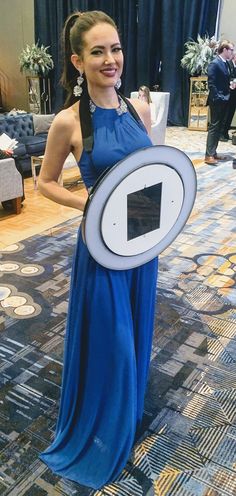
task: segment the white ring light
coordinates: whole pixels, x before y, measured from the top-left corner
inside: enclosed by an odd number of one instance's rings
[[[185,153],[173,147],[163,145],[159,145],[138,150],[119,162],[100,178],[94,187],[86,206],[82,223],[83,238],[92,257],[100,264],[108,268],[116,270],[126,270],[143,264],[154,258],[166,248],[173,241],[183,228],[191,212],[196,194],[196,174],[191,161]]]

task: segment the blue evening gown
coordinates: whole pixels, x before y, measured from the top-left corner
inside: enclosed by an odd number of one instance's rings
[[[99,265],[90,255],[79,233],[77,246],[73,264],[64,356],[64,366],[59,417],[54,441],[40,457],[55,473],[86,486],[97,489],[117,478],[128,460],[143,413],[144,398],[150,358],[154,321],[157,269],[157,258],[137,268],[121,271],[109,270]],[[97,107],[92,116],[94,131],[94,146],[91,159],[88,153],[83,152],[79,166],[85,184],[89,188],[103,171],[136,150],[152,144],[144,129],[128,111],[118,116],[117,109],[104,109]]]

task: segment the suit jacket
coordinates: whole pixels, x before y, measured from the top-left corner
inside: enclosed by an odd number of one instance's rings
[[[235,110],[236,106],[236,88],[232,89],[230,89],[230,106],[232,110],[232,114]],[[230,73],[230,80],[232,81],[236,79],[236,67],[233,62],[232,60],[228,62],[228,65]],[[231,112],[230,113],[231,115]]]
[[[208,85],[209,93],[207,101],[207,105],[216,102],[225,102],[229,100],[230,92],[230,76],[228,66],[228,64],[222,60],[218,55],[208,66]]]
[[[233,62],[231,59],[228,63],[229,70],[230,74],[230,80],[232,80],[236,78],[236,64],[235,66]]]

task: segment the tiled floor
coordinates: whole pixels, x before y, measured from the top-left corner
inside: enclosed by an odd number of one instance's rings
[[[206,142],[207,133],[203,131],[192,131],[182,127],[168,127],[166,134],[166,140],[165,144],[179,148],[192,158],[202,162],[201,165],[205,167],[204,161]],[[236,156],[236,146],[232,144],[231,140],[227,142],[219,142],[217,152]],[[230,135],[232,135],[232,131],[230,131]]]
[[[0,204],[0,249],[2,249],[10,244],[20,241],[51,228],[67,220],[78,216],[78,210],[56,204],[42,195],[38,189],[34,189],[34,185],[32,177],[24,178],[24,184],[25,198],[19,215],[15,215],[11,210],[4,210]],[[64,170],[63,175],[64,185],[76,194],[80,196],[85,194],[82,183],[76,184],[80,178],[78,166]]]
[[[168,128],[166,144],[182,149],[191,157],[196,168],[198,184],[197,198],[190,218],[183,231],[160,257],[155,330],[153,341],[152,356],[141,437],[126,468],[116,482],[97,491],[82,487],[52,474],[38,458],[38,454],[52,439],[57,414],[64,334],[71,260],[79,219],[73,219],[52,231],[22,241],[0,252],[0,362],[2,386],[0,392],[0,451],[1,457],[0,496],[96,496],[236,496],[236,290],[235,286],[236,270],[236,216],[235,171],[232,167],[232,156],[236,156],[236,147],[229,143],[220,143],[219,151],[229,155],[228,160],[214,167],[204,164],[206,133],[177,128]]]

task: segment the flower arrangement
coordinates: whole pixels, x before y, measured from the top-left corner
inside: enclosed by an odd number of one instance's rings
[[[50,70],[55,66],[53,62],[52,57],[47,51],[49,47],[45,47],[44,45],[39,46],[37,41],[37,44],[27,45],[22,51],[19,57],[20,67],[20,71],[33,75],[42,76],[46,76]]]
[[[189,74],[192,75],[199,74],[203,75],[207,74],[208,65],[213,59],[216,55],[217,50],[219,43],[214,37],[210,38],[206,36],[202,38],[199,34],[196,41],[191,40],[185,43],[185,54],[181,60],[181,66],[186,69]]]

